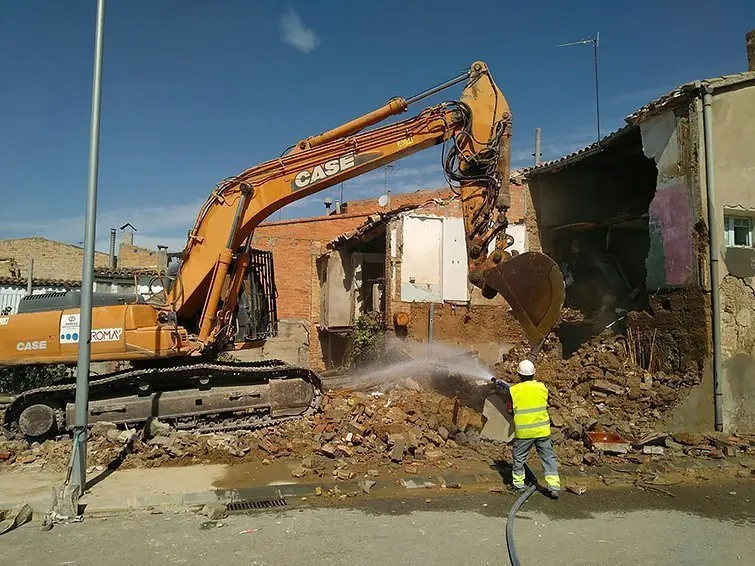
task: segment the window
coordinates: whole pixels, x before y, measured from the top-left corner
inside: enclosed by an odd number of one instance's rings
[[[732,216],[724,216],[725,234],[725,242],[726,246],[741,246],[752,247],[752,219],[748,217]]]

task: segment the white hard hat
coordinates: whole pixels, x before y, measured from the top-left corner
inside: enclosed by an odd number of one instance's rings
[[[535,368],[533,363],[529,360],[525,359],[518,364],[517,371],[519,375],[529,377],[535,375]]]

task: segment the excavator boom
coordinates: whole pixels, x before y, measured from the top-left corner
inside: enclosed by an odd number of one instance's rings
[[[469,281],[489,299],[500,293],[506,298],[533,348],[541,343],[556,322],[564,297],[564,281],[554,261],[540,253],[530,252],[515,256],[508,251],[514,239],[506,233],[509,196],[511,113],[507,102],[484,63],[477,61],[462,75],[412,97],[391,99],[385,106],[319,135],[303,139],[278,158],[264,162],[218,184],[200,210],[188,237],[175,279],[162,305],[104,300],[93,311],[92,355],[94,360],[131,361],[132,369],[91,380],[90,421],[139,422],[154,416],[172,419],[188,427],[208,427],[213,430],[273,422],[315,410],[320,395],[314,373],[278,363],[236,366],[214,362],[215,354],[232,346],[238,298],[250,263],[251,240],[256,226],[281,207],[425,149],[444,144],[442,168],[462,204],[468,256]],[[27,312],[0,318],[0,365],[75,362],[78,345],[78,304],[31,303]],[[24,392],[5,413],[5,429],[36,437],[67,427],[72,404],[72,384]],[[461,82],[467,82],[459,99],[427,107],[413,117],[380,126],[389,117],[406,112],[410,105]]]

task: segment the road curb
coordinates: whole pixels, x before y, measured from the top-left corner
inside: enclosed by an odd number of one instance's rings
[[[85,505],[85,516],[94,518],[127,512],[182,508],[186,509],[199,508],[207,504],[216,503],[222,504],[258,502],[285,499],[289,504],[304,498],[328,499],[330,491],[334,491],[340,495],[364,497],[402,488],[409,490],[420,489],[448,488],[453,489],[476,484],[491,483],[501,483],[501,476],[495,472],[479,474],[449,474],[421,476],[417,475],[387,480],[367,476],[345,481],[331,481],[298,483],[278,482],[272,484],[233,489],[220,489],[178,494],[154,494],[141,497],[128,497],[123,504],[116,506],[91,508],[92,503],[87,501],[86,495],[81,500],[81,505]],[[45,514],[50,508],[50,500],[37,499],[12,503],[0,503],[0,509],[11,509],[25,502],[31,506],[36,516]],[[368,494],[362,490],[361,480],[371,480],[375,482],[371,487]],[[317,496],[316,487],[321,488],[322,495]]]

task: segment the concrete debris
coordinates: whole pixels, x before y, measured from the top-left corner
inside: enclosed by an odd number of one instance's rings
[[[401,462],[403,459],[405,448],[405,443],[402,437],[396,440],[396,441],[390,453],[390,457],[393,462]]]
[[[161,436],[169,436],[173,429],[168,423],[163,422],[156,418],[154,418],[149,421],[148,429],[148,433],[150,437]]]
[[[646,445],[642,447],[642,453],[648,455],[664,455],[664,446]]]
[[[0,535],[1,535],[22,525],[30,521],[31,521],[33,513],[32,508],[27,504],[23,504],[12,510],[0,510]]]
[[[629,450],[629,443],[616,434],[610,433],[590,432],[586,434],[586,446],[595,452],[602,452],[608,454],[626,454]]]
[[[550,408],[548,412],[550,416],[551,422],[552,425],[557,428],[561,428],[565,426],[565,421],[561,416],[558,410],[554,408]]]
[[[377,482],[373,480],[363,479],[361,480],[360,480],[358,484],[359,486],[365,494],[369,494],[371,489],[371,488],[375,486]]]
[[[592,382],[591,387],[592,391],[601,393],[617,395],[622,395],[624,392],[624,388],[604,380],[597,379]]]
[[[225,505],[218,503],[209,503],[204,506],[200,512],[201,515],[205,516],[212,521],[214,521],[225,518],[229,515],[228,514],[227,509]]]
[[[310,470],[302,466],[298,466],[292,470],[291,475],[296,478],[301,478],[309,474]]]
[[[582,495],[587,492],[585,487],[574,484],[566,484],[564,487],[566,491],[567,491],[576,495]]]

